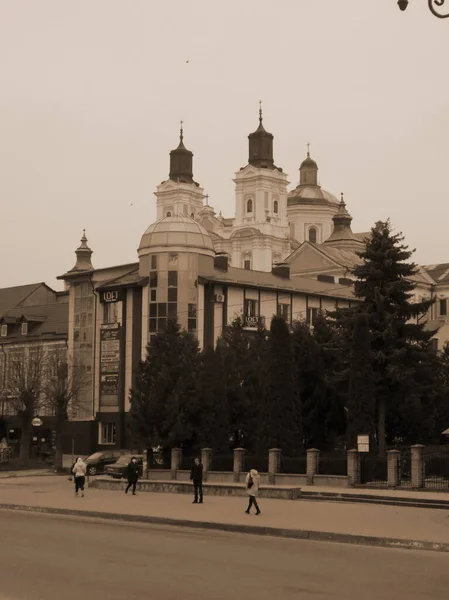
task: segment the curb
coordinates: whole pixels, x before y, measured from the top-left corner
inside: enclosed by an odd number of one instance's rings
[[[449,510],[449,500],[437,500],[422,498],[409,498],[401,497],[383,496],[348,494],[341,494],[330,492],[321,492],[317,493],[310,491],[302,491],[297,500],[333,502],[343,502],[365,504],[388,505],[393,506],[415,508],[440,509]]]
[[[305,530],[296,530],[271,527],[244,525],[239,525],[211,522],[202,522],[183,519],[123,514],[44,507],[0,503],[0,509],[21,512],[29,512],[100,519],[113,521],[182,527],[220,531],[231,533],[237,533],[324,542],[330,542],[377,547],[384,547],[426,551],[449,552],[449,543],[445,543],[394,538],[390,538]]]

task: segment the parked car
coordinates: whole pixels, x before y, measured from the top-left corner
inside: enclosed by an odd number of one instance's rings
[[[130,461],[131,454],[130,450],[111,450],[109,451],[102,451],[96,452],[88,457],[85,461],[87,466],[87,471],[89,475],[96,475],[104,473],[106,466],[113,464],[122,456],[127,456]]]
[[[127,478],[127,468],[130,461],[132,457],[136,457],[139,470],[139,476],[142,477],[143,475],[143,455],[123,455],[113,464],[107,465],[104,470],[105,474],[117,479],[123,478]]]

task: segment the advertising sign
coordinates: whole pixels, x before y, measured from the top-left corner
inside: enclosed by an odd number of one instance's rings
[[[106,291],[102,291],[100,294],[100,302],[103,303],[114,303],[122,301],[123,291],[124,290],[108,290]]]
[[[118,405],[120,361],[121,341],[121,335],[120,324],[115,323],[113,324],[106,324],[101,326],[100,335],[100,402],[104,405]]]
[[[358,435],[357,438],[357,446],[358,452],[362,452],[365,453],[369,452],[369,435]]]

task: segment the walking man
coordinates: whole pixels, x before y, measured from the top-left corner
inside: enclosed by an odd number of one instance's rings
[[[245,514],[250,514],[251,506],[252,508],[253,504],[256,510],[256,515],[260,515],[261,513],[259,506],[256,499],[258,495],[259,491],[260,481],[260,476],[256,469],[251,469],[246,478],[246,489],[249,496],[249,503]]]
[[[132,457],[131,461],[128,465],[127,470],[127,474],[128,484],[125,490],[126,495],[132,486],[132,495],[136,495],[136,488],[139,477],[139,469],[136,458]]]
[[[193,483],[194,489],[194,499],[193,503],[203,503],[203,489],[202,485],[203,479],[203,466],[201,463],[199,458],[195,458],[194,464],[191,471],[190,479]]]
[[[78,492],[81,491],[81,497],[84,497],[85,475],[86,476],[87,467],[81,457],[78,457],[73,467],[72,472],[74,476],[75,488],[75,495],[78,496]]]

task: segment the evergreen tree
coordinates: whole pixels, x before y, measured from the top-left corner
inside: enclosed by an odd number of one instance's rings
[[[135,437],[147,448],[160,445],[167,449],[176,446],[183,447],[187,452],[197,445],[201,426],[201,389],[200,356],[196,337],[182,330],[176,320],[168,320],[165,331],[153,336],[147,347],[147,358],[141,362],[135,389],[131,390],[131,428]]]
[[[314,338],[309,326],[304,321],[294,323],[292,335],[297,381],[298,393],[301,400],[303,433],[305,448],[315,447],[325,451],[334,436],[332,430],[333,424],[330,420],[330,401],[325,374],[325,367],[321,347]]]
[[[387,437],[393,442],[393,417],[395,413],[412,415],[410,402],[406,404],[405,399],[411,400],[414,407],[421,396],[420,383],[417,377],[420,363],[430,347],[429,342],[434,333],[425,328],[425,323],[419,318],[424,316],[432,304],[433,300],[413,302],[413,292],[415,285],[412,280],[417,271],[416,265],[409,260],[413,253],[405,244],[402,234],[393,234],[389,220],[384,223],[379,222],[371,229],[371,238],[368,242],[364,251],[359,254],[361,261],[352,271],[356,278],[354,290],[355,295],[360,301],[359,305],[352,309],[340,309],[330,316],[336,319],[336,325],[352,333],[358,313],[366,314],[371,335],[371,345],[376,401],[377,427],[377,441],[380,455],[385,453]],[[414,396],[409,396],[411,390]]]
[[[265,381],[264,392],[261,404],[261,426],[259,432],[259,451],[264,452],[273,447],[281,448],[286,456],[297,456],[302,446],[301,409],[295,374],[295,365],[293,345],[289,329],[283,318],[273,317],[271,324],[265,366]]]
[[[347,440],[348,448],[356,447],[358,433],[370,436],[370,449],[374,448],[375,438],[375,399],[374,376],[372,366],[372,356],[369,327],[365,315],[361,315],[357,320],[354,328],[350,361],[347,425]]]

